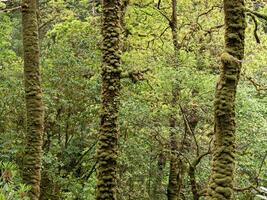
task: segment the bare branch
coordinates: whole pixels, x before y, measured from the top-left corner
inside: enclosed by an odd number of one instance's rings
[[[199,145],[196,138],[194,131],[193,132],[192,128],[189,123],[186,114],[185,116],[185,112],[182,107],[180,103],[179,105],[180,109],[183,116],[183,118],[185,122],[186,126],[190,133],[193,137],[196,147],[197,151],[196,154],[197,152],[197,156],[199,156]]]
[[[246,76],[245,78],[252,83],[252,84],[258,92],[267,90],[267,86],[262,85],[256,82],[252,77]]]
[[[19,6],[15,7],[6,9],[0,10],[0,13],[8,13],[14,11],[20,10],[21,8],[21,6]]]

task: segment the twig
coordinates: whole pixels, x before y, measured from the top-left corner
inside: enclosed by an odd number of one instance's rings
[[[256,82],[252,77],[246,76],[245,78],[252,83],[252,84],[258,92],[262,91],[263,90],[267,90],[267,87],[265,86],[263,86]]]
[[[207,15],[211,12],[216,8],[222,9],[222,6],[216,5],[214,6],[213,6],[208,10],[205,12],[204,12],[197,16],[196,22],[198,23],[198,22],[200,18],[201,17],[205,15]]]
[[[197,156],[199,156],[199,147],[195,134],[190,125],[188,121],[187,116],[186,116],[184,111],[180,103],[179,105],[180,109],[183,116],[183,118],[185,122],[186,126],[190,133],[193,137],[197,150]]]
[[[234,187],[234,190],[237,192],[241,192],[254,190],[259,194],[260,194],[264,195],[264,191],[263,193],[260,189],[256,188],[259,186],[259,182],[258,182],[260,174],[261,174],[262,168],[267,157],[267,150],[264,155],[260,165],[259,170],[255,179],[256,179],[256,185],[255,187],[252,183],[251,185],[244,188],[238,188]]]
[[[22,9],[21,8],[21,6],[17,6],[17,7],[6,9],[0,10],[0,13],[8,13],[14,11]]]

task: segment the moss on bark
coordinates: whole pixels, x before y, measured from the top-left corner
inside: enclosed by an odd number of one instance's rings
[[[117,191],[116,190],[117,180],[116,182],[117,164],[117,144],[119,132],[118,121],[119,98],[119,94],[121,86],[120,80],[121,72],[121,62],[120,41],[121,29],[120,25],[121,15],[120,17],[121,4],[121,0],[103,0],[103,23],[102,27],[103,43],[102,51],[103,55],[102,74],[102,98],[101,119],[99,139],[97,154],[98,163],[97,170],[97,179],[96,200],[115,200]]]
[[[169,121],[170,125],[170,149],[171,153],[170,158],[169,180],[167,188],[167,199],[170,200],[178,200],[179,196],[179,179],[178,181],[180,166],[179,157],[177,152],[178,150],[178,144],[176,132],[176,124],[177,122],[175,114],[171,114]],[[172,92],[172,97],[171,106],[174,110],[175,109],[179,96],[180,89],[178,88],[174,88]]]
[[[244,54],[244,43],[246,23],[245,20],[245,15],[244,0],[224,0],[225,24],[225,51],[221,57],[222,64],[220,76],[216,89],[215,104],[215,137],[213,154],[212,173],[208,189],[208,195],[207,199],[212,200],[227,200],[232,199],[235,162],[235,132],[236,128],[235,119],[235,102],[236,92],[240,74],[241,64]]]
[[[40,68],[39,67],[39,44],[38,31],[37,8],[37,4],[36,0],[22,0],[22,16],[23,36],[24,58],[24,65],[25,87],[25,93],[27,116],[27,134],[26,138],[27,140],[26,144],[24,160],[23,165],[23,179],[25,183],[32,187],[28,194],[31,200],[38,200],[40,195],[41,168],[42,152],[42,139],[44,120],[44,109],[42,99]]]
[[[175,114],[172,114],[170,118],[170,146],[171,154],[170,161],[169,180],[167,188],[167,199],[170,200],[178,200],[180,197],[181,191],[183,186],[184,172],[185,165],[182,159],[178,154],[179,148],[178,141],[175,129],[176,129],[176,119]],[[178,71],[179,65],[179,56],[180,46],[178,41],[177,24],[177,0],[172,0],[172,14],[171,19],[169,22],[170,27],[172,31],[172,38],[174,53],[174,66]],[[179,86],[173,86],[171,107],[175,110],[179,100],[180,90]]]

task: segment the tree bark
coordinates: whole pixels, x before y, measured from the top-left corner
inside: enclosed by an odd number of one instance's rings
[[[167,191],[167,196],[168,200],[175,200],[179,199],[183,184],[183,180],[185,172],[184,167],[186,166],[185,165],[182,159],[178,154],[177,151],[179,151],[178,143],[175,131],[174,131],[176,124],[176,120],[175,116],[171,116],[170,121],[170,126],[171,130],[170,134],[171,152],[170,168],[169,175],[169,181]],[[172,15],[170,23],[170,25],[172,32],[172,39],[174,51],[174,57],[175,67],[178,71],[179,63],[179,56],[180,46],[178,41],[177,24],[177,0],[172,0]],[[175,109],[179,96],[180,90],[179,86],[172,86],[176,88],[174,88],[172,94],[172,108]]]
[[[178,59],[178,55],[180,48],[179,41],[178,43],[178,39],[177,28],[178,30],[177,23],[177,0],[172,0],[172,16],[171,20],[170,25],[172,32],[172,37],[173,43],[175,54],[175,58]]]
[[[178,151],[178,145],[176,133],[175,128],[176,130],[176,118],[175,114],[172,114],[170,117],[169,124],[170,122],[170,148],[171,154],[170,161],[169,180],[167,190],[167,199],[170,200],[178,200],[179,194],[178,176],[179,174],[179,163],[177,151]],[[174,110],[177,103],[179,94],[179,89],[174,88],[172,94],[172,99],[171,106]]]
[[[164,191],[162,189],[162,181],[164,174],[164,170],[166,162],[166,159],[163,153],[164,152],[160,152],[160,155],[159,153],[158,158],[157,167],[155,175],[155,180],[153,184],[153,191],[151,196],[152,198],[152,200],[161,200],[164,194]]]
[[[116,179],[117,167],[117,145],[119,132],[118,121],[119,98],[119,94],[121,86],[120,80],[121,72],[121,64],[120,39],[121,31],[120,22],[121,0],[103,0],[103,23],[102,28],[103,42],[102,51],[103,55],[102,74],[102,101],[100,129],[99,140],[97,154],[98,165],[97,168],[97,179],[96,200],[117,200],[116,192],[117,183]]]
[[[27,130],[25,154],[24,158],[23,167],[23,179],[25,183],[32,187],[28,194],[31,200],[38,200],[40,195],[41,168],[42,152],[42,139],[44,123],[44,108],[42,100],[41,79],[39,63],[39,43],[38,30],[37,7],[37,0],[22,0],[22,17],[24,58],[24,67],[25,89],[26,110],[27,114]]]
[[[240,74],[241,63],[244,56],[244,43],[246,23],[245,21],[244,0],[224,0],[225,24],[225,50],[221,57],[222,65],[219,80],[216,87],[215,106],[215,137],[213,153],[212,173],[209,185],[207,199],[212,200],[227,200],[232,199],[235,162],[235,132],[236,128],[235,119],[235,102],[236,92]]]

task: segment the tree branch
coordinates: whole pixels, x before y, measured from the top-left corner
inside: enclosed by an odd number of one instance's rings
[[[252,84],[258,92],[267,90],[267,86],[262,85],[256,82],[252,77],[246,76],[246,79],[252,83]]]
[[[20,10],[21,8],[21,6],[16,6],[18,7],[15,7],[7,9],[0,10],[0,13],[8,13],[14,11]]]
[[[186,114],[185,116],[185,112],[182,107],[180,103],[179,106],[184,120],[187,128],[188,129],[190,134],[192,135],[196,146],[197,152],[197,156],[199,156],[199,147],[194,131],[193,132],[192,128],[189,123]]]
[[[249,15],[252,19],[255,25],[254,32],[254,36],[256,40],[256,41],[259,45],[261,43],[259,37],[257,33],[258,29],[258,23],[256,18],[253,14],[249,13],[248,12],[248,17]]]
[[[267,21],[267,15],[254,11],[247,8],[245,8],[245,11],[254,15],[257,17]]]

